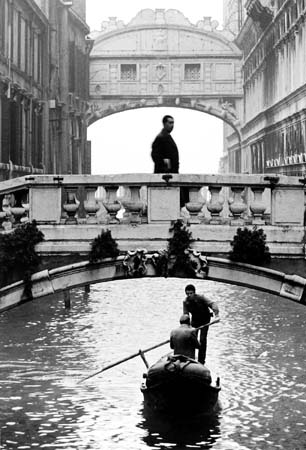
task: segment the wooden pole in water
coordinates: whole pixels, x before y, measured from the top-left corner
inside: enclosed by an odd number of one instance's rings
[[[65,308],[67,308],[67,309],[71,307],[71,303],[70,292],[69,290],[65,290],[64,293],[64,298]]]
[[[86,286],[85,284],[84,291],[86,293],[90,293],[90,286],[88,283]]]

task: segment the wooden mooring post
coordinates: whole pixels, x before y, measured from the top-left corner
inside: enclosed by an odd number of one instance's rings
[[[90,293],[90,284],[88,284],[84,286],[84,292],[86,293]]]
[[[71,307],[71,303],[70,292],[69,290],[65,290],[64,293],[64,298],[65,308],[69,308]]]

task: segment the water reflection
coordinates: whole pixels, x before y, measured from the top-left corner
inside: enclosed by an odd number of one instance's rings
[[[213,448],[213,446],[221,436],[219,415],[220,417],[220,408],[216,412],[196,418],[188,418],[188,416],[183,418],[171,418],[165,416],[161,417],[156,414],[150,414],[142,409],[143,420],[137,425],[147,431],[142,439],[148,446],[156,448],[162,448],[161,445],[166,444],[168,448],[173,448],[177,449],[190,447],[204,450]]]
[[[215,450],[264,450],[269,449],[306,450],[306,372],[305,307],[276,297],[241,288],[204,281],[197,283],[197,290],[205,293],[219,303],[222,322],[209,330],[207,363],[214,377],[220,376],[222,389],[220,393],[221,409],[206,422],[192,421],[188,424],[147,417],[143,414],[143,400],[140,387],[145,366],[139,357],[131,360],[83,383],[78,381],[112,362],[167,339],[172,328],[176,327],[181,313],[184,287],[188,280],[162,279],[139,279],[95,285],[85,297],[83,289],[74,291],[71,296],[71,310],[66,310],[61,296],[31,302],[0,316],[0,448],[12,450],[16,449],[37,448],[80,450],[125,450],[211,448]],[[166,346],[146,354],[150,365],[169,350]]]

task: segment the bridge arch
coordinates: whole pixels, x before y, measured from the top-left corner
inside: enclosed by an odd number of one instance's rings
[[[169,97],[162,98],[150,99],[142,99],[136,102],[126,101],[119,102],[115,105],[111,105],[106,109],[93,108],[88,118],[87,124],[89,126],[104,118],[118,113],[136,109],[158,107],[174,107],[198,111],[215,117],[225,122],[233,128],[237,135],[239,143],[241,142],[241,130],[240,123],[234,111],[231,111],[231,108],[226,105],[219,107],[215,107],[210,104],[206,104],[197,101],[191,98],[186,99],[186,98],[181,99],[180,97],[173,98]]]
[[[141,275],[134,262],[134,256],[141,259],[144,255],[141,251],[130,252],[131,258],[127,255],[114,258],[107,258],[95,264],[91,264],[86,261],[36,273],[32,277],[32,298],[24,297],[24,282],[18,282],[0,289],[0,313],[30,300],[42,298],[48,295],[63,292],[78,287],[96,283],[114,280],[132,279]],[[288,275],[282,272],[256,266],[234,262],[225,259],[210,257],[203,257],[200,253],[192,252],[198,268],[195,273],[195,280],[209,280],[243,286],[269,293],[306,305],[306,279],[296,275]],[[154,260],[155,254],[144,256],[142,267],[141,277],[159,277]],[[181,277],[190,278],[190,274],[180,273]]]

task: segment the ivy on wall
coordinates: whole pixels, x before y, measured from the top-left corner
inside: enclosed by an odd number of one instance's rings
[[[41,262],[41,259],[35,249],[36,245],[44,240],[44,235],[37,227],[36,220],[18,226],[14,231],[9,233],[0,235],[0,281],[1,287],[10,284],[15,281],[23,279],[25,283],[25,289],[24,293],[27,297],[31,296],[31,275],[36,272]]]

